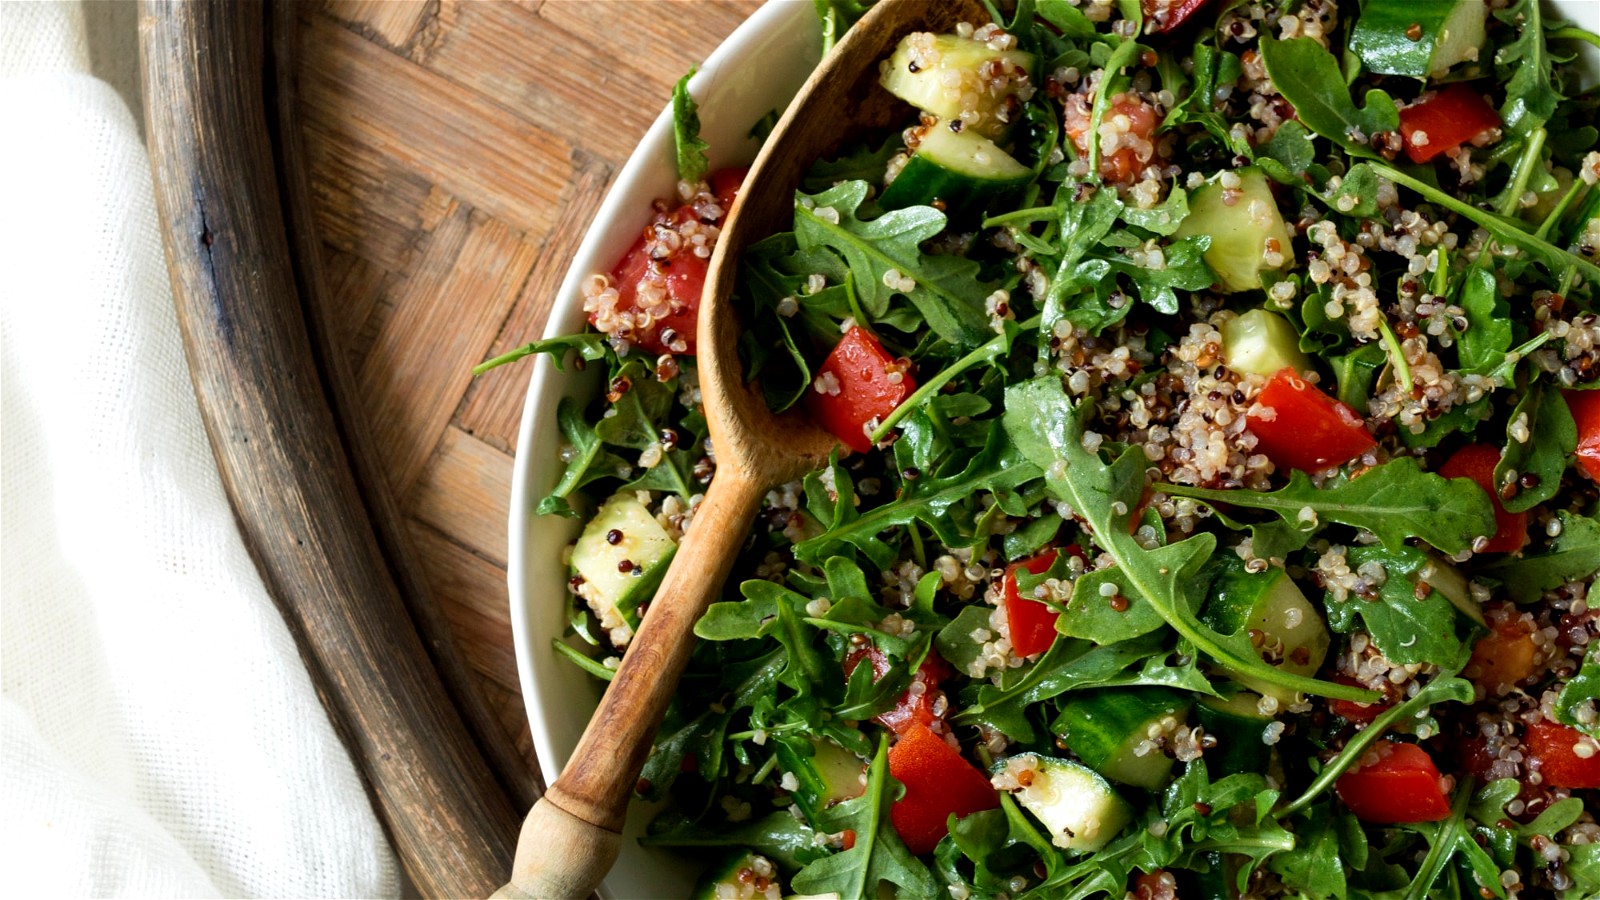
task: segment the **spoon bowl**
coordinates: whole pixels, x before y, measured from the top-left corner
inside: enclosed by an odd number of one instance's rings
[[[520,832],[510,880],[493,896],[517,898],[589,897],[617,857],[626,810],[656,732],[693,648],[693,625],[718,595],[766,492],[825,464],[838,442],[796,409],[773,415],[757,387],[747,382],[737,348],[741,319],[732,302],[742,252],[756,240],[792,227],[794,193],[808,167],[858,134],[887,131],[909,118],[909,106],[878,85],[879,64],[905,35],[915,31],[950,32],[959,21],[985,21],[988,15],[977,0],[933,3],[922,0],[881,0],[851,29],[806,82],[763,146],[728,217],[712,256],[698,319],[697,370],[716,463],[715,475],[615,675],[565,768],[529,813]]]

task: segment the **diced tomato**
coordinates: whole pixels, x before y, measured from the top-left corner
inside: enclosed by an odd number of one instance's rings
[[[1177,900],[1177,883],[1175,877],[1163,870],[1158,869],[1152,872],[1135,874],[1129,887],[1129,900]]]
[[[1578,439],[1575,455],[1581,468],[1593,479],[1600,481],[1600,390],[1568,390],[1564,395],[1575,422]]]
[[[811,388],[806,391],[806,405],[813,419],[852,450],[865,453],[873,447],[865,426],[889,415],[916,389],[908,361],[894,359],[871,334],[859,327],[852,327],[832,350],[819,369]]]
[[[1353,723],[1360,724],[1370,723],[1388,709],[1388,704],[1380,702],[1368,703],[1339,699],[1329,699],[1329,707],[1334,713]],[[1354,679],[1344,675],[1335,675],[1332,679],[1335,683],[1358,687],[1367,687]]]
[[[712,192],[716,197],[725,217],[730,213],[733,204],[749,171],[749,167],[730,167],[716,171],[709,176],[708,183]]]
[[[651,259],[651,238],[661,231],[676,231],[679,226],[699,218],[691,206],[682,206],[670,212],[658,212],[642,234],[610,273],[611,283],[619,293],[614,312],[620,316],[637,317],[644,314],[640,301],[641,287],[647,284],[662,291],[664,298],[649,323],[618,328],[614,332],[652,353],[676,353],[691,355],[695,353],[698,309],[708,271],[708,260],[695,254],[686,242],[660,259]],[[591,324],[598,324],[598,312],[590,312]]]
[[[914,724],[929,726],[940,716],[935,713],[936,702],[943,695],[938,686],[942,680],[951,676],[954,672],[943,659],[931,654],[926,657],[913,678],[913,684],[899,699],[894,707],[876,716],[875,720],[898,735]],[[889,668],[889,661],[876,647],[869,646],[849,652],[843,664],[847,679],[864,658],[872,665],[874,680],[882,678]]]
[[[1043,602],[1019,595],[1016,573],[1024,569],[1032,575],[1039,575],[1047,571],[1057,558],[1059,552],[1052,548],[1030,558],[1013,563],[1008,567],[1003,581],[1005,614],[1012,648],[1017,655],[1025,657],[1048,650],[1056,638],[1055,624],[1059,616],[1058,612]],[[1074,544],[1065,548],[1070,555],[1082,558],[1081,548]]]
[[[948,819],[952,814],[958,817],[999,806],[999,798],[988,777],[939,736],[921,724],[912,724],[888,751],[889,773],[905,786],[905,795],[891,807],[891,820],[895,829],[912,853],[919,855],[930,853],[948,832]]]
[[[1209,0],[1141,0],[1141,5],[1145,20],[1145,33],[1156,34],[1175,30],[1180,27],[1196,12],[1206,5]]]
[[[1442,154],[1450,152],[1502,125],[1500,117],[1478,92],[1464,82],[1455,82],[1399,111],[1400,130],[1407,154],[1413,162],[1425,163]]]
[[[1537,649],[1532,637],[1533,626],[1511,604],[1505,604],[1498,609],[1487,610],[1486,615],[1492,629],[1490,633],[1478,639],[1463,673],[1475,683],[1484,687],[1490,697],[1495,697],[1532,675],[1536,667]]]
[[[1501,458],[1500,450],[1490,445],[1476,444],[1460,448],[1439,468],[1439,474],[1447,478],[1469,478],[1488,494],[1493,504],[1497,529],[1483,552],[1517,552],[1527,541],[1527,512],[1511,513],[1506,511],[1501,503],[1494,477],[1494,470]]]
[[[1543,785],[1574,789],[1589,789],[1600,788],[1600,748],[1595,740],[1568,726],[1559,723],[1543,720],[1528,727],[1525,741],[1529,752],[1530,768],[1540,771]]]
[[[1380,741],[1369,753],[1376,752],[1380,757],[1376,763],[1348,771],[1336,781],[1336,790],[1342,800],[1360,820],[1377,824],[1389,824],[1439,821],[1450,815],[1450,803],[1442,786],[1440,773],[1428,753],[1414,744],[1394,744]]]
[[[1160,121],[1153,107],[1132,93],[1121,93],[1112,98],[1105,114],[1105,121],[1114,121],[1117,116],[1125,117],[1128,124],[1125,135],[1138,141],[1148,143],[1148,147],[1124,146],[1110,154],[1101,156],[1100,173],[1104,180],[1125,184],[1131,183],[1144,168],[1159,160],[1153,146],[1154,132]],[[1063,122],[1080,156],[1086,159],[1091,150],[1089,127],[1092,118],[1085,112],[1081,115],[1068,114]]]
[[[1257,437],[1257,450],[1264,454],[1279,468],[1291,468],[1311,472],[1345,463],[1374,447],[1376,442],[1363,421],[1349,406],[1330,397],[1302,378],[1291,368],[1286,367],[1271,377],[1256,399],[1261,409],[1250,414],[1248,420],[1250,431]]]

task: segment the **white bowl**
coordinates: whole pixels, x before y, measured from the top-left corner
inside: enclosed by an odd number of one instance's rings
[[[520,427],[510,506],[508,568],[511,620],[523,694],[538,762],[546,780],[553,781],[568,759],[602,693],[594,679],[554,653],[550,646],[565,630],[563,549],[578,533],[573,520],[533,515],[538,501],[558,479],[562,468],[556,410],[561,397],[593,398],[597,380],[558,373],[547,356],[536,359]],[[811,2],[775,0],[762,7],[720,45],[689,84],[698,105],[703,137],[709,144],[713,167],[751,162],[760,146],[748,132],[770,110],[781,113],[820,58],[820,26]],[[579,332],[585,325],[580,284],[591,273],[609,271],[649,220],[652,199],[674,196],[677,178],[670,102],[613,183],[573,260],[554,303],[544,336],[551,337]],[[620,858],[599,892],[608,899],[687,896],[699,867],[677,852],[642,848],[636,842],[654,811],[635,806],[628,821]]]
[[[562,771],[602,692],[592,677],[557,656],[549,646],[566,628],[564,547],[577,536],[578,522],[533,514],[538,501],[559,478],[561,434],[555,421],[561,397],[593,398],[597,379],[558,373],[547,356],[536,359],[522,419],[512,485],[508,562],[511,619],[522,688],[538,763],[548,782]],[[819,59],[820,28],[811,2],[770,0],[715,51],[689,86],[699,105],[703,136],[711,146],[713,168],[752,161],[759,146],[747,133],[770,109],[781,113]],[[652,200],[675,195],[676,172],[670,103],[613,183],[574,259],[554,303],[544,336],[548,338],[578,332],[585,327],[580,284],[591,273],[608,271],[629,247],[650,216]],[[636,805],[630,815],[619,860],[599,892],[606,898],[677,897],[687,895],[699,866],[679,853],[640,847],[636,840],[656,810]],[[1587,29],[1600,31],[1600,3],[1595,0],[1556,0],[1545,8]],[[1584,81],[1594,83],[1597,71],[1595,48],[1584,45]]]

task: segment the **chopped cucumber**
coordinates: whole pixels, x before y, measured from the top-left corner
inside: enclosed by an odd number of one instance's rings
[[[1285,317],[1258,307],[1229,320],[1221,328],[1224,362],[1228,368],[1236,372],[1270,376],[1288,366],[1304,376],[1310,369],[1310,360],[1300,348],[1298,333]]]
[[[1480,604],[1473,598],[1468,581],[1455,566],[1441,559],[1437,555],[1429,554],[1431,562],[1417,573],[1418,580],[1442,594],[1461,612],[1481,626],[1487,627]]]
[[[626,646],[638,624],[638,606],[652,596],[676,550],[676,544],[645,506],[630,492],[621,492],[608,499],[584,529],[573,548],[571,562],[573,572],[582,579],[577,588],[617,647]]]
[[[1293,256],[1290,234],[1279,211],[1266,177],[1258,168],[1246,167],[1227,172],[1191,192],[1188,197],[1189,212],[1175,233],[1178,238],[1204,234],[1211,236],[1211,246],[1204,254],[1204,259],[1217,276],[1221,290],[1230,293],[1259,289],[1263,284],[1261,272],[1282,268]],[[1267,264],[1268,253],[1275,254],[1273,266]],[[1230,186],[1234,181],[1230,176],[1237,176],[1237,186]]]
[[[855,754],[828,740],[816,738],[785,738],[775,739],[775,751],[780,771],[793,777],[795,786],[789,790],[808,822],[817,823],[819,813],[838,802],[860,796],[866,789],[861,777],[868,764]]]
[[[917,205],[939,205],[953,218],[981,210],[986,206],[1005,199],[1011,192],[1027,183],[1032,173],[989,139],[969,129],[952,130],[951,126],[960,123],[941,120],[927,128],[916,150],[880,197],[880,205],[890,210]]]
[[[751,851],[744,851],[733,854],[708,868],[702,875],[690,895],[691,900],[718,900],[725,897],[761,898],[779,899],[782,895],[775,865],[769,860]]]
[[[1087,692],[1068,700],[1053,727],[1065,745],[1087,765],[1112,780],[1153,791],[1161,787],[1170,777],[1173,761],[1166,753],[1147,744],[1153,737],[1173,731],[1186,720],[1191,702],[1183,693],[1162,688],[1134,688]],[[1147,752],[1139,753],[1142,744]]]
[[[1206,751],[1205,757],[1212,770],[1227,772],[1263,772],[1268,762],[1271,748],[1263,741],[1264,729],[1274,719],[1261,713],[1259,707],[1261,696],[1253,692],[1241,690],[1229,698],[1202,697],[1196,708],[1196,715],[1205,732],[1217,740],[1216,746]]]
[[[1272,568],[1258,574],[1246,571],[1243,562],[1233,553],[1221,553],[1210,563],[1217,575],[1211,586],[1211,597],[1202,612],[1202,619],[1222,633],[1246,632],[1263,659],[1287,673],[1310,676],[1315,674],[1324,660],[1330,644],[1329,632],[1321,615],[1282,569]],[[1294,702],[1296,692],[1260,678],[1234,673],[1240,682],[1285,704]]]
[[[1477,60],[1485,39],[1488,5],[1472,0],[1383,0],[1364,4],[1350,38],[1350,44],[1368,70],[1375,73],[1426,78],[1438,77],[1460,62]]]
[[[1019,50],[996,51],[979,40],[946,34],[936,35],[920,31],[902,39],[892,57],[880,66],[880,82],[886,90],[941,120],[962,120],[966,129],[991,138],[1003,136],[1021,116],[1015,92],[1025,84],[1034,62],[1033,54]]]
[[[1092,852],[1101,849],[1133,819],[1132,807],[1118,795],[1106,779],[1080,763],[1025,752],[996,766],[994,781],[997,788],[1012,792],[1018,802],[1046,827],[1055,846],[1075,851]]]

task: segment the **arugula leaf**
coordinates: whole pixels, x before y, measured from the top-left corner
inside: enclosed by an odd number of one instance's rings
[[[1339,818],[1329,809],[1324,814],[1308,816],[1296,826],[1296,852],[1276,855],[1269,861],[1269,869],[1281,877],[1285,885],[1298,890],[1309,900],[1346,897],[1345,863],[1340,852]]]
[[[1357,106],[1345,84],[1334,56],[1314,39],[1305,37],[1282,41],[1263,36],[1260,40],[1260,53],[1274,87],[1294,108],[1298,119],[1313,131],[1356,156],[1377,157],[1369,144],[1371,137],[1381,132],[1392,132],[1399,128],[1398,111],[1392,99],[1383,90],[1371,89],[1365,94],[1363,107]]]
[[[565,362],[568,352],[575,350],[581,359],[587,361],[597,361],[607,357],[609,348],[605,335],[592,332],[583,332],[529,343],[483,362],[473,368],[471,373],[478,375],[505,364],[539,353],[549,354],[558,371],[565,371]]]
[[[1548,51],[1542,21],[1540,4],[1535,0],[1520,0],[1508,8],[1495,11],[1496,17],[1516,29],[1519,36],[1513,41],[1500,47],[1495,54],[1495,66],[1506,84],[1506,99],[1499,111],[1507,134],[1519,138],[1527,137],[1551,118],[1563,96],[1556,90],[1552,77],[1552,59]]]
[[[647,834],[638,838],[642,846],[703,848],[710,847],[732,847],[747,848],[765,856],[784,868],[795,869],[822,856],[824,852],[814,841],[815,832],[787,811],[779,810],[761,818],[724,829],[710,829],[698,825],[680,812],[668,812],[652,821]]]
[[[1388,548],[1376,546],[1350,547],[1346,552],[1347,565],[1353,572],[1369,562],[1379,564],[1387,575],[1383,584],[1376,589],[1376,598],[1351,594],[1339,600],[1330,590],[1325,601],[1329,628],[1345,634],[1355,629],[1355,619],[1361,618],[1373,641],[1388,659],[1401,664],[1431,663],[1449,671],[1465,666],[1471,647],[1457,635],[1457,610],[1441,591],[1433,590],[1419,598],[1417,588],[1419,573],[1437,563],[1429,554],[1411,547]]]
[[[677,167],[680,180],[693,184],[702,181],[709,167],[709,162],[706,152],[709,146],[700,136],[700,122],[697,104],[689,92],[688,83],[696,73],[698,67],[692,66],[689,70],[675,85],[672,97],[673,122]]]
[[[1468,270],[1463,277],[1459,302],[1467,321],[1467,329],[1457,332],[1458,357],[1463,370],[1484,375],[1502,362],[1513,341],[1509,304],[1500,296],[1495,275],[1484,264],[1488,257],[1480,256],[1480,262]]]
[[[1112,271],[1125,274],[1133,281],[1142,300],[1161,313],[1174,316],[1179,310],[1179,302],[1174,288],[1190,291],[1206,289],[1216,281],[1216,277],[1203,258],[1211,243],[1210,235],[1196,235],[1173,242],[1162,249],[1165,264],[1160,268],[1151,268],[1135,264],[1125,257],[1115,256],[1106,258]]]
[[[604,451],[602,441],[595,428],[590,425],[581,404],[569,397],[562,397],[557,406],[557,421],[566,443],[572,447],[573,453],[557,485],[539,503],[535,511],[540,515],[559,515],[571,518],[578,518],[578,512],[571,507],[567,499],[575,491],[599,478],[625,476],[630,468],[629,464],[617,456]]]
[[[1600,737],[1600,722],[1591,715],[1586,722],[1575,713],[1586,704],[1591,712],[1600,706],[1600,642],[1592,645],[1577,675],[1571,678],[1562,688],[1556,702],[1555,710],[1557,720],[1594,737]]]
[[[1487,565],[1482,570],[1484,574],[1502,580],[1504,590],[1518,603],[1528,603],[1536,600],[1545,592],[1568,582],[1588,578],[1600,570],[1600,523],[1593,518],[1562,510],[1556,514],[1562,530],[1551,542],[1548,550],[1542,553],[1507,558]]]
[[[1109,465],[1082,445],[1085,422],[1094,405],[1091,400],[1074,409],[1058,378],[1046,376],[1006,387],[1003,427],[1022,452],[1046,473],[1046,485],[1052,497],[1070,505],[1087,523],[1094,540],[1114,558],[1130,611],[1136,604],[1152,605],[1164,620],[1196,648],[1227,669],[1291,689],[1317,695],[1371,702],[1372,692],[1287,673],[1262,661],[1246,634],[1221,635],[1200,622],[1195,613],[1203,598],[1194,577],[1216,546],[1215,535],[1206,533],[1150,551],[1141,546],[1127,528],[1129,511],[1137,507],[1145,487],[1146,460],[1140,448],[1127,448]]]
[[[882,736],[869,770],[865,794],[830,807],[822,818],[830,832],[853,830],[857,839],[853,847],[810,863],[797,873],[790,883],[795,892],[806,894],[835,894],[841,897],[875,896],[881,882],[890,882],[911,896],[933,896],[938,888],[927,867],[910,852],[886,820],[899,786],[887,772],[887,736]]]
[[[1175,232],[1189,213],[1186,190],[1174,185],[1165,201],[1147,209],[1134,206],[1123,205],[1119,213],[1120,218],[1126,223],[1146,230],[1161,236],[1169,236]]]
[[[1193,653],[1183,666],[1171,667],[1166,664],[1173,651],[1163,635],[1151,634],[1105,646],[1077,639],[1059,638],[1035,664],[1002,672],[998,684],[983,684],[976,693],[976,700],[965,705],[952,719],[959,724],[986,725],[1023,744],[1036,740],[1036,731],[1026,715],[1027,708],[1072,691],[1088,688],[1145,685],[1166,685],[1203,693],[1215,693],[1206,677],[1197,670]]]
[[[818,195],[796,194],[795,235],[801,250],[829,247],[847,261],[858,298],[870,316],[885,316],[899,287],[891,287],[884,277],[892,271],[916,283],[905,295],[933,332],[952,344],[970,349],[992,337],[983,301],[994,289],[978,279],[978,263],[956,255],[924,255],[919,244],[945,230],[946,215],[933,207],[910,207],[887,213],[867,222],[856,217],[871,185],[860,180],[843,183]]]
[[[1494,471],[1494,484],[1506,485],[1508,473],[1513,479],[1531,475],[1539,480],[1531,487],[1520,487],[1509,499],[1502,497],[1501,504],[1510,513],[1524,512],[1554,497],[1559,490],[1569,457],[1577,446],[1577,430],[1571,411],[1559,390],[1541,381],[1534,381],[1512,410],[1503,454]],[[1525,440],[1518,440],[1511,428],[1519,423],[1528,429]]]
[[[844,181],[863,180],[873,184],[882,184],[889,160],[905,148],[898,132],[887,135],[876,148],[869,143],[863,143],[860,147],[833,160],[822,159],[814,163],[801,182],[801,190],[808,193],[820,193]]]
[[[706,706],[693,716],[685,718],[681,702],[675,701],[661,727],[652,753],[644,765],[640,778],[650,786],[645,796],[653,799],[661,796],[684,770],[683,759],[692,754],[696,759],[694,770],[710,782],[722,773],[722,756],[728,724],[736,713],[775,691],[779,673],[787,663],[787,652],[780,647],[750,662],[731,667],[728,673],[728,682],[734,686],[729,699],[718,707]]]
[[[1304,472],[1292,471],[1288,485],[1274,492],[1262,492],[1242,489],[1218,490],[1175,484],[1160,484],[1157,489],[1175,496],[1184,496],[1231,506],[1272,511],[1288,526],[1304,532],[1314,531],[1322,522],[1334,522],[1372,531],[1389,551],[1399,552],[1409,538],[1419,538],[1449,555],[1468,549],[1476,537],[1495,532],[1493,506],[1485,493],[1466,478],[1450,480],[1436,474],[1423,472],[1417,459],[1403,456],[1369,469],[1355,477],[1318,488]],[[1300,518],[1308,507],[1316,516],[1308,522]]]
[[[972,861],[975,870],[970,886],[985,895],[1011,892],[1010,879],[1036,859],[1044,859],[1048,868],[1058,866],[1061,855],[1028,820],[1009,794],[1001,794],[1001,808],[980,811],[957,819],[951,831],[952,841],[941,844],[936,853],[947,881],[953,884],[967,881],[955,865],[955,857],[963,856]]]
[[[1304,184],[1300,176],[1314,170],[1318,154],[1309,131],[1299,120],[1291,119],[1282,123],[1269,140],[1254,149],[1253,162],[1280,183],[1299,186]]]
[[[956,473],[944,476],[929,472],[906,484],[899,498],[862,513],[851,503],[833,502],[832,509],[817,516],[824,522],[825,531],[794,546],[797,559],[817,565],[845,544],[857,546],[881,568],[888,568],[899,555],[878,536],[887,529],[920,521],[931,527],[936,537],[947,546],[960,546],[970,542],[971,517],[952,514],[965,503],[969,505],[981,492],[994,493],[1013,490],[1039,477],[1042,472],[1019,452],[1002,429],[991,429],[982,449]],[[835,467],[835,489],[839,490],[843,469]]]

